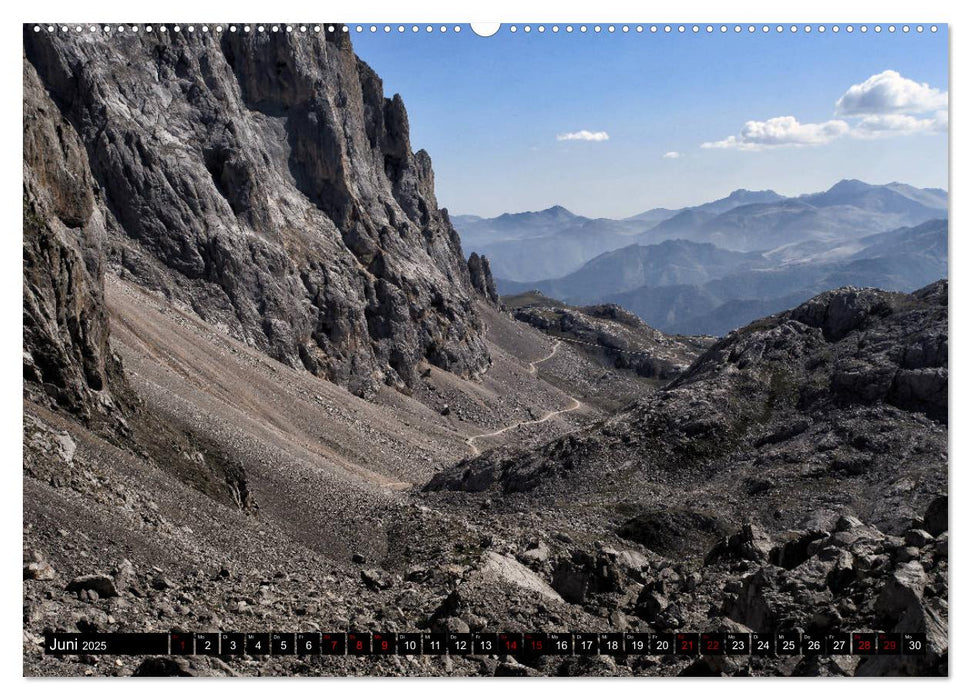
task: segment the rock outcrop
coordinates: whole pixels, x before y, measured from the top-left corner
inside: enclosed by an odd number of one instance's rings
[[[705,350],[714,342],[713,338],[698,336],[676,336],[663,333],[647,325],[632,313],[614,304],[574,307],[540,296],[526,294],[507,298],[514,317],[555,336],[574,342],[576,347],[608,367],[630,370],[643,377],[661,380],[671,380],[680,374]]]
[[[91,219],[85,233],[89,238],[106,229],[110,263],[124,276],[160,293],[216,326],[291,366],[299,366],[365,395],[380,383],[412,385],[418,363],[426,361],[469,378],[489,365],[468,267],[446,212],[437,206],[430,157],[423,151],[411,152],[408,119],[401,97],[385,98],[380,78],[353,53],[348,35],[339,27],[322,33],[166,32],[111,34],[24,32],[26,61],[50,97],[43,120],[67,126],[80,137],[55,152],[57,131],[34,149],[52,162],[46,166],[29,161],[35,179],[51,181],[58,191],[52,202],[63,226],[76,231]],[[97,352],[74,350],[79,371],[59,382],[105,383],[105,359]],[[103,332],[78,333],[75,346],[103,344]],[[97,287],[97,263],[92,259],[84,270],[91,281],[74,283]],[[42,227],[51,219],[45,210],[36,215]],[[56,174],[71,167],[80,174],[72,178]],[[91,257],[94,246],[79,244],[77,249]],[[93,301],[84,313],[94,318],[99,312]]]
[[[473,252],[467,261],[472,287],[484,298],[493,305],[499,306],[499,297],[492,274],[490,264],[488,258],[477,253]]]

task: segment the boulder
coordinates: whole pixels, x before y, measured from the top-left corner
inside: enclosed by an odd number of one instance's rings
[[[590,575],[571,560],[561,560],[553,572],[552,586],[566,601],[577,604],[584,602],[590,585]]]
[[[87,591],[94,591],[98,597],[103,598],[115,597],[119,595],[114,580],[110,575],[102,574],[93,574],[74,578],[67,586],[68,592],[81,593]]]
[[[538,594],[544,597],[559,601],[563,600],[558,592],[530,569],[512,558],[493,551],[487,551],[484,556],[482,563],[473,578],[485,583],[505,582]]]
[[[133,564],[127,559],[122,559],[112,572],[116,587],[120,590],[124,590],[136,583],[136,573]]]
[[[926,573],[920,563],[915,561],[911,561],[899,565],[880,591],[874,606],[875,612],[890,617],[897,617],[907,614],[912,614],[914,610],[920,609],[925,587],[928,581]]]
[[[53,568],[42,553],[38,551],[33,551],[29,556],[23,567],[23,580],[52,580],[56,574]]]
[[[638,597],[635,606],[635,611],[637,615],[646,621],[651,624],[658,624],[661,616],[668,609],[670,602],[666,597],[659,593],[645,588]]]
[[[135,670],[132,675],[136,677],[189,677],[197,675],[191,669],[187,660],[182,658],[174,657],[163,657],[151,657],[143,660]]]
[[[365,585],[372,590],[383,590],[390,588],[391,584],[387,579],[382,572],[376,569],[365,569],[360,572],[360,577]]]
[[[518,559],[525,564],[536,566],[541,565],[548,561],[550,556],[550,550],[544,542],[540,541],[518,555]]]
[[[904,540],[907,545],[912,547],[921,548],[928,545],[933,542],[934,536],[925,530],[919,529],[911,529],[904,533]]]
[[[706,563],[711,563],[720,559],[736,559],[760,562],[767,561],[773,548],[772,540],[758,524],[748,523],[742,526],[740,531],[720,541],[709,553],[706,558]]]
[[[152,579],[150,584],[152,588],[158,591],[162,591],[172,589],[177,585],[161,573],[157,573]]]

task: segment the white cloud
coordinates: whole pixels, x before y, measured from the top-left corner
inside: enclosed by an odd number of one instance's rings
[[[925,83],[918,83],[902,76],[897,71],[886,70],[881,73],[871,76],[865,82],[851,86],[836,103],[836,114],[841,115],[877,115],[900,114],[919,114],[948,109],[948,94]]]
[[[753,150],[790,146],[812,146],[825,144],[848,133],[851,127],[843,120],[832,120],[821,123],[800,123],[794,116],[781,116],[762,121],[747,121],[738,135],[732,135],[720,141],[702,143],[701,148]]]
[[[586,130],[582,130],[574,132],[561,133],[556,136],[556,141],[592,141],[597,142],[609,140],[609,135],[604,131],[593,132]]]
[[[671,151],[666,153],[661,156],[665,159],[677,159],[682,158],[684,154],[676,151]]]
[[[948,93],[904,77],[894,70],[885,70],[848,89],[836,103],[836,115],[849,118],[852,124],[841,118],[818,123],[800,123],[794,116],[782,116],[762,121],[748,121],[738,134],[729,136],[722,140],[702,143],[701,148],[753,151],[790,146],[815,146],[827,144],[844,136],[865,139],[923,133],[946,133],[948,128]],[[663,157],[679,157],[677,153]]]
[[[853,130],[853,136],[864,138],[887,136],[897,134],[909,134],[925,132],[946,132],[948,125],[948,115],[946,111],[939,111],[933,117],[919,118],[911,115],[897,114],[869,115],[862,118]]]

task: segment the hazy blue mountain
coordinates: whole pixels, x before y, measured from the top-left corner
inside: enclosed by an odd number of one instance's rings
[[[905,255],[910,254],[929,255],[943,259],[947,257],[946,219],[934,219],[914,227],[906,227],[845,241],[830,242],[817,240],[805,241],[779,248],[766,254],[766,258],[777,264],[792,263],[821,263],[850,258],[870,258],[882,255]]]
[[[477,246],[510,240],[517,240],[547,236],[589,220],[585,217],[579,216],[560,206],[554,206],[544,210],[515,213],[505,213],[495,218],[485,218],[472,215],[456,215],[450,217],[453,225],[460,233],[464,248],[481,252]]]
[[[506,214],[492,218],[459,215],[451,218],[467,251],[476,251],[489,257],[495,278],[511,282],[530,283],[568,276],[599,255],[635,244],[650,245],[676,240],[710,244],[728,251],[761,252],[772,265],[841,259],[861,249],[860,238],[947,216],[947,192],[937,189],[922,189],[901,183],[874,185],[856,180],[842,180],[825,191],[787,198],[771,190],[737,190],[721,199],[682,209],[652,209],[623,220],[581,217],[558,205],[541,211]],[[600,266],[600,273],[631,280],[628,268],[614,272]],[[585,274],[568,281],[580,283],[590,275]],[[570,291],[570,299],[583,292]],[[628,284],[613,291],[631,288]]]
[[[655,208],[630,217],[628,219],[644,222],[652,222],[659,223],[685,211],[699,211],[717,215],[741,205],[757,203],[768,203],[783,200],[783,196],[771,190],[754,191],[742,189],[738,189],[723,198],[699,205],[677,209]]]
[[[635,221],[649,226],[653,226],[674,216],[682,211],[682,209],[654,208],[627,218],[628,221]]]
[[[862,259],[880,256],[891,256],[904,255],[931,259],[946,262],[948,253],[948,221],[944,219],[930,220],[914,228],[903,228],[862,238],[859,242],[866,246],[851,256],[855,259]]]
[[[599,301],[616,303],[634,312],[649,325],[670,333],[721,335],[752,320],[787,308],[822,291],[848,285],[898,291],[913,290],[947,276],[948,221],[933,220],[914,227],[903,228],[858,239],[852,250],[845,249],[841,257],[833,259],[821,254],[822,261],[774,265],[758,265],[697,284],[651,285],[604,295]]]
[[[651,225],[634,220],[593,219],[576,215],[559,206],[540,211],[506,214],[490,219],[460,215],[451,217],[453,224],[460,233],[464,249],[486,255],[490,261],[493,273],[496,277],[511,280],[530,280],[567,275],[598,254],[630,244],[633,236],[646,230]]]
[[[923,190],[899,183],[872,185],[856,180],[842,180],[827,191],[793,198],[780,198],[772,201],[741,204],[716,214],[716,209],[698,207],[686,210],[654,227],[638,237],[638,242],[647,244],[673,238],[712,243],[731,250],[768,252],[771,258],[772,251],[808,241],[846,241],[903,226],[913,226],[929,219],[945,217],[947,213],[947,194],[940,190]]]
[[[825,192],[801,196],[799,199],[820,207],[847,205],[864,209],[873,212],[907,214],[926,218],[927,210],[935,210],[942,213],[947,209],[947,193],[941,190],[924,190],[900,183],[890,183],[886,185],[873,185],[857,180],[842,180]]]
[[[738,189],[722,199],[683,209],[655,208],[625,219],[589,218],[577,215],[558,205],[539,211],[502,214],[491,219],[472,215],[455,215],[450,218],[460,234],[464,249],[486,255],[489,259],[495,276],[508,281],[530,281],[561,276],[572,272],[597,255],[632,244],[633,237],[673,218],[677,219],[672,230],[688,222],[693,225],[741,205],[774,202],[784,198],[771,190],[753,191]],[[659,235],[653,243],[680,236],[673,235]]]
[[[783,200],[785,197],[771,190],[754,191],[742,189],[737,189],[726,197],[693,207],[694,210],[715,214],[721,214],[737,207],[753,204],[767,204]]]
[[[490,244],[481,244],[473,249],[489,257],[495,275],[510,280],[527,280],[558,277],[571,273],[592,258],[608,250],[612,250],[630,243],[630,236],[612,231],[610,225],[591,227],[579,227],[550,236],[512,241],[502,241]]]
[[[500,293],[512,294],[535,289],[548,296],[574,304],[596,303],[609,295],[621,293],[644,286],[697,285],[738,270],[767,265],[765,259],[759,253],[743,253],[721,249],[709,243],[697,243],[681,240],[670,240],[654,245],[632,245],[602,254],[585,264],[577,271],[560,278],[521,283],[498,280]]]
[[[666,240],[680,239],[687,240],[698,240],[702,238],[703,226],[716,217],[717,214],[696,208],[682,210],[672,217],[658,224],[638,237],[638,242],[644,244],[660,242]]]

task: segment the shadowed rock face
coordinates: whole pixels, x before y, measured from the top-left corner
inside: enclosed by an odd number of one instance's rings
[[[58,215],[65,226],[76,227],[90,216],[106,224],[109,260],[122,274],[188,308],[206,320],[289,365],[302,367],[365,395],[381,382],[410,385],[416,378],[415,366],[423,360],[466,377],[482,372],[490,364],[472,299],[473,288],[457,235],[436,201],[430,157],[411,151],[407,114],[399,96],[386,100],[378,76],[354,55],[348,36],[339,31],[332,34],[159,32],[110,36],[36,34],[25,27],[25,55],[52,100],[40,120],[73,127],[83,144],[65,152],[76,162],[90,162],[90,175],[57,189]],[[101,371],[96,360],[84,369],[89,380]]]
[[[23,173],[24,337],[23,370],[26,395],[40,403],[61,406],[86,421],[108,416],[113,409],[112,391],[123,384],[119,364],[108,348],[108,324],[103,304],[104,222],[95,204],[87,155],[73,127],[65,121],[45,92],[32,65],[24,63],[24,162]]]

